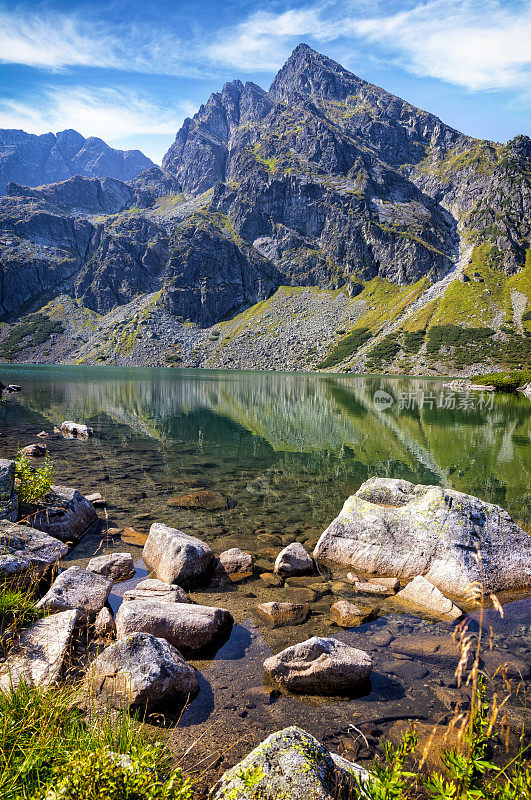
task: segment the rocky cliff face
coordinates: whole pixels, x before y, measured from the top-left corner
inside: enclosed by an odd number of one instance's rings
[[[441,120],[366,82],[305,45],[298,46],[266,92],[252,83],[231,82],[184,122],[163,161],[163,169],[151,166],[127,182],[112,177],[110,162],[89,155],[95,145],[80,144],[73,131],[56,136],[48,163],[79,163],[106,172],[103,178],[75,177],[32,189],[11,182],[0,202],[1,265],[0,312],[7,318],[39,307],[58,294],[71,298],[82,313],[105,315],[94,347],[100,360],[118,359],[118,363],[177,363],[214,366],[267,367],[267,354],[275,344],[274,325],[286,330],[286,354],[274,359],[275,366],[390,369],[459,370],[472,358],[468,350],[456,360],[453,345],[441,350],[430,339],[430,328],[470,329],[464,338],[495,337],[478,350],[477,363],[503,363],[505,346],[524,361],[529,357],[529,304],[531,296],[530,206],[531,142],[523,135],[504,145],[472,139],[445,125]],[[140,337],[145,344],[113,351],[109,331],[133,314],[151,321]],[[278,317],[279,299],[287,298],[282,287],[292,287],[290,320]],[[72,348],[70,357],[92,360],[91,345],[86,340],[81,352]],[[317,313],[330,327],[336,314],[337,324],[327,332],[314,318]],[[163,335],[155,321],[165,319]],[[194,326],[181,335],[183,322]]]
[[[75,131],[67,130],[54,134],[33,135],[20,130],[0,129],[0,192],[3,193],[10,181],[32,187],[65,180],[74,175],[93,177],[111,177],[126,181],[133,179],[142,171],[154,165],[140,150],[121,151],[111,148],[103,141],[96,137],[85,138]]]

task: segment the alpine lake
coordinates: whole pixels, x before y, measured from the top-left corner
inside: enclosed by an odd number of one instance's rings
[[[0,405],[0,440],[2,457],[15,458],[19,446],[45,441],[55,465],[54,484],[77,487],[82,494],[101,492],[107,502],[106,514],[99,508],[101,526],[89,532],[64,561],[85,566],[92,555],[128,550],[136,561],[137,573],[130,581],[115,584],[110,600],[115,611],[124,592],[146,576],[141,548],[107,536],[106,529],[130,527],[146,535],[152,522],[163,522],[208,542],[217,555],[234,546],[253,554],[256,569],[253,578],[226,588],[205,588],[190,593],[195,602],[229,609],[236,621],[230,638],[213,659],[192,661],[199,671],[200,693],[183,711],[169,708],[152,725],[171,725],[171,745],[181,765],[196,772],[199,786],[208,784],[273,731],[296,723],[334,751],[362,764],[381,749],[383,740],[411,719],[432,724],[449,718],[456,691],[453,662],[431,645],[418,657],[394,652],[389,643],[401,636],[413,643],[449,641],[453,625],[403,613],[386,598],[362,598],[363,603],[375,606],[377,618],[352,629],[337,628],[330,619],[330,607],[338,598],[357,598],[340,573],[312,578],[323,585],[310,604],[311,614],[304,624],[271,629],[252,612],[257,602],[296,600],[294,587],[267,587],[258,574],[272,570],[275,557],[285,545],[299,540],[309,552],[347,499],[371,476],[404,478],[415,483],[446,485],[505,507],[518,523],[531,532],[531,402],[526,396],[451,392],[440,380],[397,377],[163,369],[9,365],[2,368],[2,381],[22,385],[22,393],[9,395]],[[333,636],[370,653],[374,665],[368,694],[352,698],[308,697],[285,693],[264,682],[263,662],[270,654],[315,635]],[[493,628],[498,657],[531,663],[531,598],[515,594],[502,597],[504,616],[488,608],[483,621]],[[183,510],[168,504],[169,499],[197,488],[216,489],[230,500],[223,511]],[[93,426],[95,436],[85,441],[51,433],[65,419]],[[522,689],[511,699],[511,712],[517,723],[525,713]],[[471,605],[472,626],[478,626],[479,614]],[[42,430],[50,434],[46,439],[35,438]]]

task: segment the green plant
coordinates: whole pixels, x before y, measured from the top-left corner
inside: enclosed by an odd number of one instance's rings
[[[405,331],[403,335],[403,349],[409,353],[418,353],[424,341],[426,331],[422,329],[419,330],[411,331]]]
[[[162,742],[148,743],[143,739],[143,727],[124,710],[96,716],[91,710],[83,711],[81,705],[87,706],[87,698],[72,688],[58,688],[44,689],[22,683],[9,693],[0,693],[0,797],[4,800],[35,800],[45,798],[56,800],[77,800],[82,797],[86,800],[191,800],[190,785],[178,770],[172,773],[168,751]],[[119,754],[126,754],[128,758],[120,759]]]
[[[354,354],[361,346],[371,338],[372,334],[369,328],[358,328],[353,330],[338,342],[330,351],[327,355],[317,366],[320,369],[332,367]]]
[[[46,455],[44,465],[39,468],[32,467],[27,456],[19,449],[15,467],[15,472],[18,483],[17,493],[21,505],[25,506],[43,498],[51,489],[54,470],[54,465],[48,452]]]
[[[21,591],[10,587],[4,584],[0,589],[0,628],[3,629],[8,626],[15,624],[23,625],[40,617],[41,613],[36,607],[33,601],[26,591]]]
[[[496,391],[511,393],[524,384],[531,381],[531,370],[521,370],[523,371],[490,373],[476,376],[471,379],[472,383],[493,386]]]

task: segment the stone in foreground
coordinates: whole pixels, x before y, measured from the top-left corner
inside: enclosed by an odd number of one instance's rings
[[[255,605],[255,609],[258,615],[272,627],[279,627],[300,624],[305,622],[310,612],[309,606],[305,603],[275,602],[266,602]]]
[[[214,651],[229,637],[233,623],[232,615],[225,609],[184,603],[172,603],[161,600],[133,600],[121,604],[116,616],[117,638],[122,638],[134,632],[145,632],[164,639],[185,654]]]
[[[55,580],[49,590],[37,604],[37,608],[43,608],[53,611],[63,611],[69,609],[78,609],[80,620],[87,619],[94,619],[99,611],[103,608],[109,596],[113,583],[112,579],[101,576],[77,566],[72,566],[60,574]]]
[[[0,582],[8,581],[15,584],[20,588],[26,588],[49,569],[58,564],[59,560],[68,553],[68,546],[62,542],[39,530],[1,520],[0,525]]]
[[[239,763],[224,774],[214,790],[213,800],[250,800],[254,797],[269,798],[287,798],[294,800],[350,800],[358,796],[353,775],[365,780],[369,775],[363,768],[331,753],[308,733],[294,726],[273,733]]]
[[[372,669],[372,663],[368,654],[333,638],[313,637],[303,642],[289,647],[278,654],[267,659],[264,663],[264,669],[281,685],[295,692],[333,695],[354,693],[367,683]]]
[[[302,544],[294,542],[283,549],[277,556],[274,567],[275,573],[285,576],[296,576],[307,575],[313,573],[314,569],[313,561],[306,551]]]
[[[89,529],[99,519],[91,503],[74,488],[69,487],[53,486],[51,492],[46,496],[45,501],[39,502],[39,510],[28,517],[32,526],[64,542],[74,543],[80,540]]]
[[[207,544],[196,538],[161,523],[155,523],[150,527],[150,532],[143,551],[143,559],[146,565],[156,578],[169,583],[175,583],[185,587],[198,582],[205,577],[212,567],[214,562],[214,555],[211,549]]]
[[[429,613],[447,620],[454,621],[463,616],[463,611],[449,599],[444,596],[442,592],[423,576],[417,576],[403,589],[396,595],[396,599],[410,603]]]
[[[157,579],[146,579],[141,581],[132,589],[124,592],[123,601],[140,600],[157,600],[166,602],[187,603],[192,602],[186,592],[180,587],[174,584],[169,584]]]
[[[127,552],[117,552],[109,554],[98,556],[91,559],[87,566],[87,570],[100,575],[111,578],[114,581],[124,581],[131,577],[135,574],[135,568],[131,554]]]
[[[183,702],[197,694],[199,687],[195,671],[185,660],[180,653],[163,638],[158,638],[146,633],[134,633],[107,647],[90,666],[85,681],[99,699],[115,707],[152,711],[171,700],[178,699]]]
[[[330,610],[332,618],[336,624],[342,627],[352,627],[363,623],[371,619],[374,615],[374,610],[366,606],[361,606],[345,600],[339,600],[332,605]]]
[[[0,691],[6,692],[16,687],[22,682],[32,685],[46,687],[56,682],[68,651],[77,616],[76,610],[69,610],[40,619],[23,631],[7,658],[0,666]]]
[[[115,632],[115,622],[111,611],[105,606],[97,615],[94,624],[95,635],[99,637],[111,637]]]
[[[483,581],[486,593],[531,586],[531,537],[524,532],[501,507],[484,502],[473,496],[439,486],[417,485],[398,479],[370,478],[346,501],[340,514],[322,534],[313,552],[317,561],[351,567],[365,573],[411,578],[421,574],[440,590],[461,597],[466,596],[473,581]],[[476,556],[478,551],[481,561],[479,566]]]

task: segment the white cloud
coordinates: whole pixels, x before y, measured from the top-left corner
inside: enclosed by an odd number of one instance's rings
[[[32,105],[13,100],[0,100],[0,128],[21,128],[28,132],[38,134],[72,128],[86,136],[97,135],[107,141],[115,141],[133,134],[154,134],[175,135],[189,109],[188,103],[169,109],[158,106],[142,95],[134,92],[111,89],[90,90],[80,87],[63,88],[50,87],[38,101]]]
[[[351,32],[383,46],[395,53],[399,62],[414,74],[436,78],[475,90],[489,89],[526,88],[531,80],[531,2],[513,4],[503,3],[494,0],[430,0],[407,11],[385,16],[349,20],[348,27]]]

